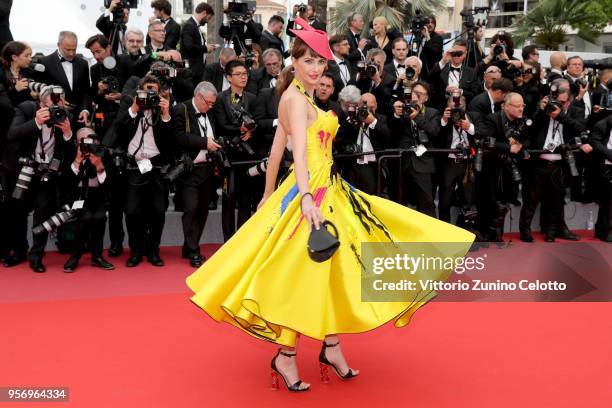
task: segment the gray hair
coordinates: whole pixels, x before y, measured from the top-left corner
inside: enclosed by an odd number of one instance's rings
[[[349,103],[360,103],[361,99],[361,94],[360,89],[353,85],[348,85],[343,88],[340,92],[338,96],[339,101]]]
[[[144,39],[144,34],[139,28],[135,27],[130,27],[126,30],[124,38],[127,38],[129,34],[135,34],[141,38]]]
[[[419,70],[422,70],[422,63],[421,59],[415,56],[411,56],[407,58],[405,63],[407,64],[412,61],[415,61],[417,64],[419,68]]]
[[[159,25],[164,26],[163,22],[161,20],[157,19],[158,20],[153,20],[148,26],[148,32],[151,32],[152,28]]]
[[[386,52],[379,48],[371,48],[367,53],[367,59],[368,61],[372,61],[376,56],[382,55],[386,57]]]
[[[508,92],[504,98],[504,104],[508,104],[511,100],[514,97],[519,96],[522,100],[522,95],[518,93],[514,92]]]
[[[78,42],[78,39],[77,34],[71,31],[60,31],[58,38],[58,44],[61,44],[65,38],[72,38],[76,41]]]
[[[211,94],[212,95],[217,96],[217,91],[215,87],[212,83],[205,81],[201,81],[196,87],[194,91],[194,95],[195,97],[198,93],[199,94],[203,96],[207,94]]]
[[[47,85],[41,89],[39,96],[39,101],[43,101],[47,98],[49,98],[54,88],[61,88],[60,86],[52,85]],[[65,93],[65,92],[62,87],[62,95],[66,94]]]
[[[236,53],[234,49],[229,47],[225,47],[221,49],[220,56],[222,56],[226,58],[235,57],[236,55]]]
[[[278,49],[274,48],[269,48],[265,50],[262,55],[262,59],[264,60],[271,55],[273,55],[277,57],[278,59],[282,61],[282,56],[281,52]]]

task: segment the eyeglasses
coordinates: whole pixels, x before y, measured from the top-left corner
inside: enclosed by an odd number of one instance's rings
[[[520,105],[512,104],[505,104],[508,106],[516,108],[524,108],[527,106],[524,104],[518,104]]]
[[[216,99],[214,100],[207,100],[204,96],[200,95],[198,95],[202,101],[206,103],[207,105],[211,106],[215,104],[216,103]]]
[[[428,95],[427,92],[423,92],[415,91],[413,89],[413,94],[414,94],[419,98],[423,97],[421,96],[426,96]]]
[[[231,76],[248,77],[248,73],[246,72],[242,72],[238,73],[232,73]]]
[[[484,73],[501,73],[501,70],[499,69],[491,69],[489,70],[488,70]]]

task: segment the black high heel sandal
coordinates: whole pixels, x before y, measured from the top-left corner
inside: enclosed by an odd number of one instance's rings
[[[280,354],[287,357],[295,357],[297,353],[291,354],[286,352],[281,349],[279,349],[276,355],[271,362],[271,370],[272,368],[271,377],[271,388],[275,390],[279,390],[279,383],[278,378],[279,374],[282,379],[283,379],[285,384],[288,391],[295,392],[300,392],[307,391],[311,388],[309,386],[305,388],[300,388],[301,383],[302,385],[302,380],[299,380],[290,386],[287,379],[277,368],[276,365],[276,360]]]
[[[329,382],[328,366],[332,367],[337,375],[341,380],[347,380],[358,376],[350,367],[345,374],[341,374],[337,366],[332,363],[326,358],[325,353],[325,349],[329,347],[335,347],[339,345],[339,341],[334,344],[328,344],[323,341],[322,348],[319,357],[320,369],[321,381],[325,383]]]

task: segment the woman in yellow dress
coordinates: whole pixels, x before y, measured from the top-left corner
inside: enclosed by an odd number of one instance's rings
[[[413,313],[436,294],[432,291],[420,293],[418,298],[404,302],[362,302],[361,297],[361,242],[463,242],[459,256],[465,255],[474,237],[468,232],[382,198],[363,193],[344,181],[333,169],[332,144],[338,128],[338,119],[333,113],[319,110],[313,102],[313,92],[327,65],[327,59],[333,59],[325,32],[313,29],[305,22],[297,21],[304,29],[294,31],[296,38],[292,50],[292,78],[277,85],[277,91],[282,94],[279,106],[279,122],[268,161],[265,192],[257,212],[200,268],[186,279],[194,293],[191,300],[218,322],[227,322],[258,338],[273,342],[281,346],[271,363],[273,386],[278,387],[278,374],[290,391],[307,391],[311,386],[300,379],[295,359],[297,342],[300,333],[323,342],[319,358],[322,379],[326,378],[326,368],[330,366],[341,379],[356,377],[360,371],[349,368],[340,348],[337,334],[366,332],[394,319],[397,328],[407,325]],[[337,225],[340,242],[339,248],[329,260],[317,264],[308,257],[306,248],[311,225],[318,229],[325,219]],[[284,181],[274,190],[283,151],[289,142],[292,148],[294,163]]]

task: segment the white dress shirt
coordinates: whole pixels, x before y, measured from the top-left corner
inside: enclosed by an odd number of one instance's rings
[[[549,150],[546,148],[553,142],[557,147],[563,144],[563,125],[550,117],[548,131],[546,139],[544,143],[543,149]],[[543,159],[550,161],[557,161],[562,159],[561,154],[546,153],[539,156]]]
[[[607,150],[608,149],[612,150],[612,130],[611,130],[608,141],[606,148],[607,146]],[[607,165],[612,165],[612,162],[607,159],[605,161],[606,166]]]
[[[160,154],[160,152],[154,140],[154,135],[153,126],[148,126],[145,131],[143,136],[143,122],[147,121],[152,122],[152,113],[150,110],[146,110],[140,120],[135,134],[129,143],[128,148],[128,153],[133,156],[137,162],[146,159],[150,159]],[[137,114],[132,111],[131,106],[128,110],[129,115],[133,118],[137,118]]]
[[[41,140],[39,137],[35,150],[35,160],[39,163],[49,163],[52,159],[54,155],[55,139],[52,130],[53,128],[48,126],[44,123],[41,127],[35,122],[37,126],[42,132],[42,148],[41,145]],[[72,132],[64,136],[63,134],[64,140],[68,141],[72,136]],[[44,152],[44,159],[42,156],[42,152]]]
[[[207,137],[215,140],[213,131],[212,126],[208,117],[208,113],[207,115],[198,118],[200,134],[203,137]],[[202,163],[208,161],[208,152],[206,149],[202,149],[195,158],[193,162],[195,164]],[[192,104],[196,113],[200,113],[192,98]]]
[[[334,54],[333,53],[334,59],[335,61],[338,66],[340,74],[341,79],[345,87],[348,83],[350,79],[350,74],[346,61],[343,59],[339,58]]]
[[[63,61],[65,62],[61,62],[62,67],[64,71],[69,84],[71,91],[73,88],[73,62]],[[57,54],[60,61],[63,57],[60,51],[58,49]]]
[[[467,134],[474,136],[475,132],[475,127],[473,123],[470,123],[470,126],[467,131],[459,132],[457,128],[453,125],[452,135],[452,139],[450,149],[455,149],[461,142],[467,146],[469,145],[469,140]],[[441,124],[443,127],[447,126],[448,122],[442,118],[441,120]],[[449,153],[448,156],[449,158],[456,159],[456,155],[453,153]]]
[[[375,119],[368,127],[367,129],[360,128],[357,140],[357,144],[362,146],[362,152],[365,153],[372,152],[374,151],[369,135],[370,130],[374,130],[377,123],[377,119]],[[375,154],[367,154],[358,158],[357,159],[357,164],[367,164],[370,162],[375,162],[376,158]]]

